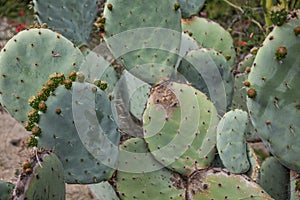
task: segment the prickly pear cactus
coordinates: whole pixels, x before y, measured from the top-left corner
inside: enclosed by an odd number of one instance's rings
[[[79,183],[83,184],[88,183],[96,183],[110,178],[114,170],[112,169],[113,163],[108,166],[102,163],[107,157],[102,160],[97,156],[101,153],[101,149],[98,149],[98,155],[94,154],[95,152],[88,151],[87,146],[93,147],[97,141],[97,146],[109,141],[116,146],[119,142],[119,134],[117,131],[117,127],[111,116],[110,103],[106,94],[95,86],[94,97],[76,93],[76,88],[82,86],[83,83],[73,82],[71,88],[66,89],[64,85],[58,86],[53,93],[56,94],[51,96],[46,100],[47,109],[45,113],[40,113],[40,119],[37,124],[41,131],[40,135],[38,137],[38,146],[45,148],[53,148],[63,165],[65,174],[64,176],[67,183]],[[91,105],[89,98],[93,98],[95,106],[93,109],[95,116],[94,118],[87,108]],[[84,119],[96,124],[98,123],[102,129],[102,133],[97,127],[89,126]],[[75,104],[81,105],[85,110],[77,110]],[[79,134],[85,134],[88,138],[83,139]],[[109,153],[111,149],[107,148],[105,153]],[[85,132],[81,132],[83,127]],[[52,125],[56,123],[56,127]]]
[[[15,186],[15,185],[9,182],[4,181],[0,181],[0,200],[10,200],[12,196],[13,190]]]
[[[220,121],[217,128],[217,146],[218,152],[222,161],[224,165],[230,172],[235,173],[244,173],[248,171],[250,167],[250,163],[248,159],[247,153],[246,134],[245,134],[249,120],[247,112],[240,110],[233,110],[226,113]]]
[[[300,133],[300,95],[299,88],[300,82],[299,59],[298,52],[300,52],[300,38],[297,31],[300,26],[300,19],[293,19],[288,23],[274,29],[267,37],[257,54],[248,79],[251,87],[247,90],[247,105],[254,127],[259,130],[257,134],[260,136],[273,155],[285,166],[300,173],[300,156],[299,158],[300,149],[299,145],[300,139],[299,135]]]
[[[28,102],[29,98],[37,93],[42,85],[49,79],[49,75],[55,72],[59,72],[67,74],[71,71],[76,71],[77,67],[81,64],[83,57],[79,49],[75,47],[71,42],[59,34],[47,29],[31,29],[29,30],[24,30],[9,40],[5,47],[0,51],[0,75],[1,73],[0,80],[1,104],[5,106],[9,113],[17,120],[22,123],[26,121],[27,114],[31,109]]]
[[[38,199],[53,200],[51,199],[64,200],[65,198],[65,185],[63,173],[63,168],[62,164],[55,154],[49,151],[39,151],[34,155],[32,156],[30,160],[23,164],[23,170],[19,176],[18,181],[14,190],[13,195],[13,200],[29,199]]]
[[[289,170],[285,167],[281,165],[281,164],[276,158],[272,157],[268,157],[261,165],[260,176],[258,180],[258,184],[275,199],[278,200],[284,200],[289,199],[289,193],[290,175]]]
[[[153,87],[144,112],[143,119],[144,136],[150,151],[159,162],[171,169],[185,175],[189,175],[193,172],[195,168],[203,168],[209,166],[213,160],[216,150],[216,137],[215,132],[218,121],[216,109],[203,93],[188,85],[172,82],[164,82]]]
[[[181,42],[180,50],[179,53],[179,57],[177,61],[175,69],[177,70],[178,66],[180,65],[181,61],[183,58],[189,51],[194,50],[200,48],[196,40],[189,36],[188,33],[182,33]]]
[[[121,91],[123,92],[127,92],[129,103],[129,109],[131,114],[136,118],[140,120],[142,120],[142,116],[150,91],[151,86],[131,74],[127,71],[123,71],[123,75],[126,81],[127,89],[127,91]]]
[[[246,105],[248,84],[249,83],[248,78],[248,74],[242,73],[241,74],[237,74],[235,77],[234,86],[234,93],[232,101],[232,108],[235,109],[240,109],[246,111],[247,111],[247,103]],[[247,86],[245,86],[246,84]]]
[[[192,84],[195,88],[206,94],[212,101],[215,105],[218,111],[221,115],[225,114],[226,110],[231,104],[233,94],[233,90],[234,78],[231,72],[231,68],[226,61],[223,55],[219,53],[213,49],[209,49],[201,48],[202,49],[193,50],[187,53],[181,62],[177,70],[179,74],[184,76],[188,82]]]
[[[95,184],[90,184],[89,187],[92,191],[97,197],[98,199],[103,200],[119,200],[119,199],[115,191],[111,185],[106,181]]]
[[[134,199],[147,199],[160,200],[164,199],[185,200],[185,187],[184,182],[179,175],[173,173],[166,169],[161,166],[161,169],[155,171],[142,173],[131,173],[120,171],[118,171],[117,176],[117,184],[116,188],[119,194],[121,200]],[[126,141],[120,148],[129,152],[139,153],[143,154],[147,152],[147,148],[146,144],[142,139],[138,138],[134,138]],[[157,161],[152,158],[152,164],[160,165]]]
[[[223,28],[218,24],[210,20],[204,18],[194,17],[190,19],[183,19],[182,22],[182,30],[191,34],[193,38],[197,41],[199,45],[205,48],[212,48],[219,52],[225,57],[228,62],[228,63],[231,68],[234,64],[234,62],[236,55],[236,53],[233,44],[233,40],[230,34]]]
[[[222,199],[245,199],[270,200],[272,199],[259,185],[254,182],[250,181],[249,178],[243,175],[238,175],[230,174],[230,172],[216,168],[211,169],[206,169],[197,171],[189,178],[188,193],[188,199],[201,200],[209,200],[213,199],[217,200]]]
[[[184,18],[188,18],[194,15],[197,15],[200,11],[204,5],[205,1],[206,0],[178,0],[182,14],[183,19]]]
[[[153,84],[164,78],[170,77],[173,71],[178,57],[181,35],[181,30],[180,21],[181,17],[180,10],[175,8],[176,0],[166,0],[162,2],[161,0],[154,0],[150,1],[146,0],[108,0],[106,4],[104,12],[105,22],[105,27],[106,35],[105,40],[114,56],[120,60],[128,71],[145,82]]]
[[[45,1],[33,0],[35,12],[37,18],[40,24],[47,23],[48,27],[53,28],[73,42],[78,46],[86,44],[93,26],[93,24],[96,18],[98,9],[97,0],[89,0],[77,1],[69,0]]]

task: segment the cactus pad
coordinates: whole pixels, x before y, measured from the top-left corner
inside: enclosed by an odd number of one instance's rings
[[[197,41],[200,46],[207,48],[212,48],[219,52],[225,57],[228,62],[228,63],[231,68],[234,64],[236,55],[235,50],[233,44],[233,40],[230,34],[223,28],[218,24],[205,18],[194,17],[190,19],[183,19],[182,22],[182,30],[191,33],[193,38]]]
[[[248,114],[244,111],[240,110],[234,110],[226,113],[220,121],[217,128],[217,146],[218,152],[223,163],[228,170],[233,173],[244,173],[248,171],[250,167],[250,165],[247,154],[247,147],[245,133],[247,126],[249,122]]]
[[[13,199],[38,199],[53,200],[51,199],[64,200],[65,198],[65,185],[63,173],[63,168],[62,164],[55,154],[48,151],[42,151],[40,152],[36,152],[36,155],[33,155],[30,160],[31,166],[31,171],[25,170],[19,175],[18,182],[13,193]]]
[[[150,98],[148,99],[147,106],[143,116],[143,120],[144,136],[150,151],[159,162],[171,169],[185,175],[191,174],[195,168],[203,168],[209,166],[213,159],[216,151],[216,128],[218,121],[216,110],[213,105],[204,94],[188,85],[172,82],[163,82],[152,88]]]
[[[83,44],[87,44],[87,40],[89,39],[90,33],[92,29],[94,21],[95,21],[98,9],[97,0],[84,0],[79,3],[77,1],[67,0],[58,0],[51,2],[47,1],[33,0],[34,7],[37,18],[40,24],[46,23],[49,27],[53,28],[73,42],[78,46]]]
[[[278,200],[284,200],[289,199],[289,191],[290,175],[289,170],[285,167],[281,165],[281,164],[276,158],[272,157],[268,157],[262,164],[261,166],[260,175],[258,182],[263,189],[275,199]]]
[[[192,16],[193,15],[197,15],[200,11],[204,5],[205,1],[206,0],[178,0],[182,14],[183,19],[184,18],[188,18]]]
[[[118,171],[117,176],[117,190],[120,196],[120,200],[135,199],[147,199],[160,200],[164,199],[185,200],[185,188],[184,181],[178,175],[174,174],[163,167],[162,169],[150,172],[144,173],[130,173],[126,172]],[[137,138],[132,139],[128,140],[123,144],[121,145],[121,149],[132,152],[139,153],[143,153],[147,152],[146,146],[145,142],[141,139]],[[158,166],[160,164],[152,158],[153,160],[153,165],[155,162]]]
[[[107,181],[96,184],[90,184],[89,187],[92,191],[97,197],[98,199],[103,200],[119,200],[118,195],[117,197],[116,193],[113,188]]]
[[[13,190],[15,186],[15,185],[9,182],[4,181],[0,181],[0,200],[10,200],[12,196]]]
[[[215,105],[218,111],[218,113],[223,115],[226,111],[227,107],[229,107],[231,103],[233,94],[233,90],[234,78],[231,72],[231,68],[226,61],[223,55],[212,49],[200,48],[202,49],[193,50],[189,52],[183,59],[179,67],[178,68],[178,72],[185,77],[188,82],[190,83],[196,88],[207,95],[212,101]]]
[[[102,90],[98,89],[94,96],[88,96],[84,95],[84,98],[79,99],[74,94],[74,88],[81,86],[81,83],[73,82],[71,90],[66,89],[64,86],[60,86],[54,91],[55,95],[50,96],[46,102],[48,108],[46,112],[40,114],[40,120],[38,125],[41,129],[41,135],[38,139],[38,146],[48,148],[54,148],[55,152],[63,164],[65,175],[65,179],[67,183],[96,183],[109,178],[112,174],[113,170],[94,157],[96,156],[87,150],[87,146],[94,147],[96,141],[100,145],[103,143],[104,139],[108,139],[112,144],[119,144],[119,133],[117,132],[115,123],[111,118],[110,104],[107,96]],[[88,123],[79,124],[85,120],[89,120],[92,123],[99,123],[103,130],[104,134],[102,135],[93,127],[84,128],[85,130],[84,134],[88,137],[84,140],[79,136],[78,127],[76,128],[75,124],[81,128],[85,127]],[[90,104],[91,97],[96,107],[96,111],[95,118],[87,111],[76,110],[72,102],[72,97],[76,102],[73,103],[84,106],[82,107],[87,109]],[[78,114],[82,117],[78,118]],[[56,127],[52,125],[56,123]],[[110,151],[109,147],[106,151]],[[75,119],[79,120],[74,122]],[[95,107],[93,109],[95,112]]]
[[[49,75],[55,72],[59,72],[67,74],[71,71],[76,70],[81,63],[83,58],[79,49],[75,47],[72,43],[62,36],[52,31],[45,29],[31,29],[29,30],[24,30],[12,38],[0,52],[0,82],[1,102],[7,109],[10,114],[17,120],[22,123],[26,121],[27,114],[31,109],[28,103],[28,99],[32,96],[35,95],[45,82],[49,79]]]
[[[108,0],[104,12],[105,20],[106,18],[105,27],[106,35],[105,40],[114,55],[114,57],[120,60],[128,71],[145,82],[153,84],[164,78],[170,77],[173,71],[178,57],[181,35],[181,30],[180,21],[181,17],[180,10],[174,9],[175,0],[166,0],[162,2],[161,0],[154,0],[150,1],[146,0]]]
[[[259,185],[254,182],[250,181],[246,176],[241,175],[237,175],[231,174],[227,171],[216,168],[207,170],[206,169],[195,172],[189,179],[188,193],[189,199],[200,200],[209,200],[216,199],[214,200],[229,199],[247,199],[266,200],[270,200],[272,199]]]
[[[258,130],[258,134],[262,139],[271,152],[282,164],[291,169],[300,172],[300,149],[299,145],[300,139],[300,94],[299,90],[300,80],[299,59],[298,52],[300,52],[300,37],[294,34],[294,28],[300,25],[300,19],[294,19],[288,23],[274,29],[268,36],[259,50],[257,54],[248,79],[251,85],[251,89],[248,92],[252,89],[257,94],[251,98],[247,98],[247,105],[254,127]],[[279,60],[276,55],[278,47],[285,47],[287,51],[286,56]]]

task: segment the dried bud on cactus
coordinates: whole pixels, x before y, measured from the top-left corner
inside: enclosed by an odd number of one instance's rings
[[[28,121],[24,123],[24,126],[27,131],[31,131],[34,126],[34,123],[30,121]]]
[[[29,147],[35,147],[39,144],[38,143],[37,139],[33,136],[30,136],[26,138],[25,144]]]
[[[26,161],[22,163],[22,167],[25,171],[27,168],[31,168],[31,163],[27,161]]]
[[[113,5],[109,3],[108,5],[107,3],[107,6],[108,10],[112,11],[113,7]]]
[[[297,37],[300,33],[300,26],[295,26],[294,29],[294,33]]]
[[[45,113],[47,109],[47,106],[45,102],[43,101],[41,101],[38,106],[39,111],[44,112]]]
[[[256,90],[254,88],[250,88],[247,92],[248,97],[251,98],[255,98],[256,96]]]
[[[250,87],[250,82],[246,80],[246,81],[243,82],[244,86],[249,87]]]
[[[41,132],[41,130],[39,126],[34,126],[32,129],[32,134],[35,136],[40,136]]]
[[[37,110],[38,110],[38,105],[39,107],[40,100],[34,96],[33,96],[29,98],[29,105],[33,108]]]
[[[71,71],[69,74],[68,79],[71,79],[69,80],[75,81],[76,79],[76,77],[77,75],[75,71]]]
[[[29,120],[29,122],[34,123],[38,123],[40,118],[40,117],[37,110],[33,110],[29,111],[27,115]]]
[[[68,79],[67,78],[64,82],[65,88],[69,90],[72,88],[72,80]]]
[[[284,46],[279,46],[277,50],[276,51],[275,55],[278,60],[281,60],[285,58],[287,54],[287,48]]]
[[[177,11],[180,7],[180,5],[177,1],[174,5],[174,9]]]

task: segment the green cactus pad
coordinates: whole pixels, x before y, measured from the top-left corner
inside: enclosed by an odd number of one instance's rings
[[[191,33],[193,38],[197,41],[200,46],[207,48],[212,48],[221,53],[227,60],[230,67],[234,65],[236,54],[235,49],[233,45],[233,40],[230,34],[223,28],[218,24],[205,18],[194,17],[191,19],[183,19],[182,22],[182,30]]]
[[[247,108],[246,99],[247,101],[247,89],[248,89],[244,84],[244,82],[248,80],[248,74],[243,73],[235,76],[234,87],[234,93],[232,101],[232,108],[235,109],[240,109],[245,111],[249,110]]]
[[[49,79],[49,75],[55,72],[58,72],[67,74],[71,71],[76,71],[77,67],[81,64],[83,58],[79,49],[75,47],[72,43],[62,36],[54,32],[47,29],[29,29],[21,32],[12,38],[0,52],[0,82],[1,104],[5,106],[10,114],[17,120],[22,123],[26,121],[27,114],[31,109],[28,103],[28,99],[39,91],[44,83]]]
[[[216,152],[216,128],[218,121],[216,110],[213,105],[204,94],[188,85],[172,82],[163,82],[151,88],[151,94],[148,100],[146,109],[143,116],[143,124],[145,141],[146,141],[151,152],[157,160],[167,167],[184,175],[189,175],[193,172],[195,168],[203,168],[209,166],[213,160]]]
[[[119,199],[116,193],[113,188],[109,183],[105,181],[97,184],[90,184],[89,187],[92,191],[97,197],[100,200],[119,200]]]
[[[206,0],[178,0],[182,14],[183,19],[184,18],[188,18],[192,16],[192,15],[196,15],[199,14],[200,11],[204,5],[205,1]]]
[[[92,151],[94,147],[101,151],[101,148],[97,148],[97,145],[105,145],[104,142],[108,140],[116,146],[119,142],[119,134],[116,129],[118,129],[111,116],[110,103],[106,94],[98,88],[93,97],[82,94],[81,98],[75,89],[79,87],[84,83],[73,82],[71,90],[67,90],[64,86],[60,86],[54,91],[55,95],[50,96],[46,102],[48,108],[46,113],[40,113],[40,121],[38,124],[42,131],[41,135],[38,139],[38,146],[48,148],[54,148],[55,153],[57,154],[63,165],[65,174],[65,181],[68,183],[96,183],[110,178],[114,170],[111,168],[102,163],[108,159],[107,157],[100,161],[97,156]],[[94,101],[95,118],[88,110],[91,101]],[[100,134],[100,131],[92,125],[99,123],[105,134]],[[84,111],[78,110],[77,104],[82,106],[85,110]],[[87,138],[80,137],[79,134],[84,134]],[[82,128],[84,128],[85,133],[81,133]],[[107,148],[108,154],[111,149]],[[58,108],[61,112],[56,112]],[[90,124],[86,123],[87,119]],[[86,150],[88,146],[90,149]]]
[[[224,165],[230,172],[235,173],[244,173],[248,171],[250,167],[250,165],[247,154],[247,146],[246,142],[245,133],[249,120],[247,112],[240,110],[234,110],[226,113],[220,121],[217,128],[217,146],[218,152],[222,161]]]
[[[244,60],[238,64],[238,73],[247,73],[246,70],[248,70],[253,64],[255,57],[255,55],[251,54],[247,54],[249,55],[245,56]]]
[[[188,35],[188,33],[182,33],[181,42],[180,50],[179,53],[179,57],[177,61],[175,69],[177,70],[178,66],[179,66],[182,59],[189,51],[194,50],[199,48],[197,41],[193,39],[193,38]]]
[[[106,36],[105,40],[114,56],[120,60],[128,71],[145,82],[153,84],[162,79],[170,77],[174,69],[178,56],[180,46],[181,32],[181,28],[180,21],[181,17],[180,10],[177,10],[173,7],[177,0],[167,0],[163,1],[159,0],[154,0],[150,1],[146,0],[108,0],[104,12],[104,16],[106,20],[105,25]]]
[[[282,164],[291,169],[300,172],[300,144],[300,94],[299,90],[300,80],[299,60],[300,44],[300,37],[294,34],[294,27],[300,26],[300,19],[295,19],[284,25],[279,27],[275,27],[273,31],[268,35],[258,52],[248,78],[252,88],[257,92],[255,98],[247,98],[247,105],[254,127],[258,130],[258,134],[270,151]],[[277,49],[282,46],[286,47],[287,53],[286,57],[279,60],[275,56]]]
[[[81,64],[79,71],[83,73],[86,76],[85,79],[86,82],[93,83],[98,80],[107,82],[107,87],[104,91],[108,94],[111,94],[113,91],[115,87],[118,80],[118,76],[116,70],[112,67],[110,62],[107,61],[107,57],[111,56],[112,55],[107,55],[107,51],[109,52],[108,48],[106,47],[105,43],[102,43],[94,49],[85,57],[85,61]]]
[[[0,181],[0,200],[10,200],[12,196],[13,190],[15,186],[15,185],[9,182],[4,181]]]
[[[188,199],[199,200],[209,200],[216,199],[214,200],[229,199],[235,200],[242,199],[268,200],[272,199],[259,185],[251,181],[247,176],[241,175],[230,174],[230,172],[216,168],[206,170],[208,169],[197,171],[189,178],[188,189]]]
[[[289,191],[290,175],[289,170],[285,167],[281,165],[281,164],[276,158],[272,157],[268,157],[262,164],[261,166],[260,175],[258,182],[259,185],[269,194],[275,199],[278,200],[284,200],[289,199]]]
[[[120,171],[118,171],[117,176],[117,190],[119,194],[121,200],[134,199],[143,199],[160,200],[164,199],[185,200],[185,187],[184,182],[179,175],[174,174],[161,166],[161,169],[155,171],[144,173],[131,173]],[[129,152],[145,154],[147,152],[147,148],[145,143],[142,139],[136,138],[128,140],[120,146],[121,150],[125,150]],[[159,163],[152,158],[153,164],[160,165]]]
[[[131,74],[127,71],[123,71],[123,75],[126,80],[126,82],[129,100],[129,109],[131,114],[136,118],[140,120],[142,120],[142,116],[150,91],[151,86]],[[122,91],[125,92],[127,91]]]
[[[186,80],[190,83],[196,88],[207,95],[214,103],[218,111],[218,113],[222,115],[225,114],[226,110],[231,104],[233,94],[233,90],[234,78],[231,72],[231,68],[226,61],[223,55],[212,49],[200,48],[202,49],[193,50],[188,53],[183,59],[179,67],[178,68],[178,72],[185,77]]]
[[[83,44],[87,44],[93,25],[97,15],[98,7],[96,0],[85,0],[81,1],[65,0],[58,0],[51,2],[47,1],[33,0],[34,8],[36,12],[36,16],[40,24],[47,23],[48,27],[53,28],[76,44],[78,46]]]
[[[63,173],[63,168],[62,164],[58,158],[55,154],[48,151],[43,151],[41,152],[37,152],[35,156],[34,154],[30,160],[32,168],[32,172],[30,173],[23,171],[19,176],[18,182],[13,193],[13,199],[32,199],[54,200],[52,199],[61,200],[65,200],[65,185]]]

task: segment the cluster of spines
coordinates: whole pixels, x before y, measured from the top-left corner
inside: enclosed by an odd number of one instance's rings
[[[27,131],[31,131],[32,135],[29,136],[26,141],[27,146],[37,146],[37,141],[36,137],[39,137],[42,131],[41,130],[39,126],[37,125],[40,119],[40,115],[39,112],[41,112],[45,113],[47,109],[47,107],[46,102],[48,98],[55,90],[58,86],[63,85],[67,88],[65,89],[71,89],[72,85],[72,82],[76,80],[77,75],[75,71],[71,71],[68,76],[68,78],[66,78],[64,74],[55,72],[56,73],[51,74],[48,81],[43,85],[40,91],[38,91],[36,95],[29,98],[29,104],[33,109],[27,113],[28,120],[29,121],[25,122],[24,126]]]

